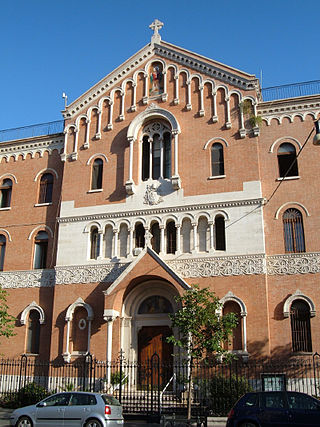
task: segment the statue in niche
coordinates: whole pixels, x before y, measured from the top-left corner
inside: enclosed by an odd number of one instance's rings
[[[149,96],[157,96],[163,93],[163,79],[162,64],[158,63],[155,63],[151,65],[150,70],[150,81]]]

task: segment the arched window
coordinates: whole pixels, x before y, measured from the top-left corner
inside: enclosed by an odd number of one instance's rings
[[[48,238],[48,234],[44,231],[39,231],[36,236],[35,239],[34,261],[34,269],[39,269],[46,268],[47,264],[47,260]]]
[[[290,318],[291,323],[292,343],[292,348],[293,352],[312,352],[311,328],[310,323],[310,309],[308,305],[305,301],[301,300],[296,300],[291,303]]]
[[[119,243],[119,247],[120,257],[127,257],[128,253],[128,239],[129,235],[127,223],[126,225],[125,223],[120,225],[118,237]]]
[[[40,313],[36,310],[31,310],[29,313],[27,328],[26,354],[27,353],[32,354],[39,354],[40,338]]]
[[[294,253],[305,252],[305,244],[303,222],[302,215],[300,211],[296,209],[290,208],[284,212],[283,217],[283,227],[284,233],[285,253]]]
[[[279,176],[282,177],[298,176],[298,166],[296,156],[296,149],[292,144],[288,143],[284,143],[279,146],[277,157],[278,157]]]
[[[145,246],[145,229],[143,225],[144,224],[138,223],[135,227],[135,247],[138,248],[144,248]]]
[[[216,250],[226,250],[225,228],[225,220],[223,216],[219,215],[215,217],[215,234],[216,246]]]
[[[192,237],[192,227],[191,220],[188,218],[184,218],[182,222],[181,233],[182,245],[181,243],[183,253],[191,253],[192,245],[191,239]]]
[[[142,180],[145,181],[152,177],[152,179],[167,178],[171,178],[171,133],[169,128],[163,124],[158,122],[153,122],[143,128],[142,151]]]
[[[153,250],[157,253],[161,252],[160,251],[160,228],[158,223],[156,222],[154,223],[153,223],[150,230],[152,235],[151,242],[151,246]]]
[[[0,196],[0,208],[5,208],[10,207],[11,202],[12,188],[12,183],[11,179],[4,179],[0,188],[1,191]]]
[[[223,309],[223,315],[225,315],[229,313],[233,313],[237,316],[238,320],[238,323],[235,329],[233,329],[232,338],[231,336],[229,340],[225,345],[225,349],[229,350],[230,351],[243,350],[242,333],[242,324],[241,309],[238,303],[234,301],[228,301],[224,304]]]
[[[5,255],[6,245],[6,237],[4,235],[0,235],[0,271],[3,271]]]
[[[212,176],[217,176],[224,175],[224,162],[223,147],[221,143],[216,143],[212,145],[211,150],[211,162]]]
[[[40,180],[39,197],[38,203],[41,204],[46,203],[50,203],[52,202],[53,184],[54,180],[53,179],[53,175],[49,173],[46,173],[42,175]]]
[[[88,321],[87,319],[88,315],[85,307],[80,306],[75,308],[73,315],[72,324],[72,338],[71,342],[72,346],[71,351],[74,352],[84,353],[87,351],[88,343]]]
[[[176,229],[174,221],[168,221],[166,226],[167,242],[167,253],[170,254],[175,254],[176,250]]]
[[[103,160],[99,158],[97,159],[95,159],[92,166],[92,172],[91,189],[94,190],[98,189],[102,189],[102,185],[103,167]]]
[[[92,227],[90,233],[90,259],[97,259],[99,255],[100,241],[100,235],[97,227]]]

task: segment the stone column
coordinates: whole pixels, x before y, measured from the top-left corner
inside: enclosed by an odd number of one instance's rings
[[[192,253],[193,253],[197,252],[198,248],[197,230],[197,224],[196,222],[192,222],[193,230],[193,246]]]
[[[176,224],[176,255],[180,255],[181,253],[181,224]]]
[[[208,224],[210,228],[210,252],[213,252],[214,250],[214,225],[213,221],[209,221]]]
[[[95,139],[101,139],[101,123],[102,111],[100,110],[98,110],[98,121],[97,132],[95,136]]]
[[[92,120],[88,119],[86,121],[86,130],[85,139],[84,148],[89,148],[89,143],[90,129],[90,125],[91,121]]]
[[[103,317],[106,322],[108,322],[107,331],[107,346],[106,350],[107,372],[107,381],[108,385],[110,384],[111,374],[112,349],[112,344],[113,324],[114,320],[119,316],[119,312],[115,310],[111,309],[106,309],[105,308]]]
[[[118,229],[114,229],[113,231],[114,237],[114,243],[113,248],[114,246],[114,252],[113,256],[116,258],[118,258],[118,237],[119,231]]]
[[[162,224],[159,225],[160,231],[160,253],[163,254],[165,253],[165,226]]]

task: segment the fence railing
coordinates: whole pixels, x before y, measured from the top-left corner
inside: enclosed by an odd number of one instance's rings
[[[269,101],[274,100],[291,98],[303,96],[320,94],[320,80],[315,80],[313,81],[303,82],[299,83],[283,85],[279,86],[265,88],[261,89],[263,101]]]
[[[158,356],[144,364],[141,364],[120,359],[111,363],[96,360],[90,356],[71,363],[40,361],[25,356],[17,360],[0,359],[0,398],[9,400],[31,383],[35,383],[51,393],[65,391],[90,391],[112,393],[120,400],[125,414],[173,414],[186,413],[188,380],[190,371],[188,364],[181,361],[174,363],[162,365]],[[218,416],[226,415],[237,399],[247,391],[272,390],[286,390],[303,392],[320,397],[320,363],[319,356],[305,360],[287,363],[276,361],[244,363],[238,360],[231,363],[209,364],[200,363],[192,365],[192,410],[194,415],[212,414]]]
[[[2,142],[21,139],[34,137],[39,136],[51,135],[63,132],[64,128],[64,120],[58,120],[56,121],[26,126],[8,129],[0,130],[0,142]]]

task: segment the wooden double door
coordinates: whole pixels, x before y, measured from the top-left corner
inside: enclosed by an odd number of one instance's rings
[[[139,330],[138,337],[138,351],[139,373],[139,382],[141,386],[153,384],[162,388],[167,384],[171,377],[173,372],[173,345],[167,342],[167,337],[172,336],[172,329],[168,326],[144,326]]]

